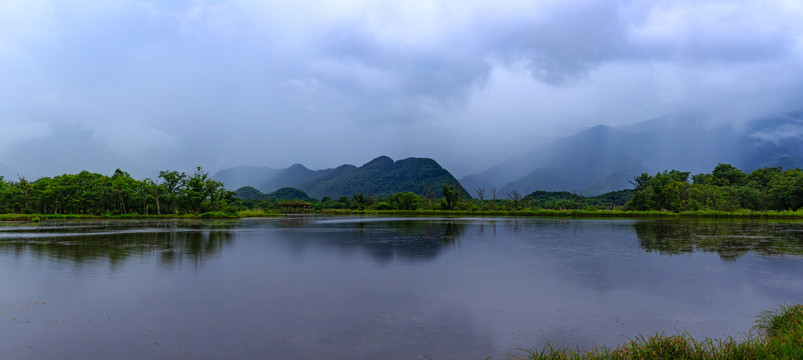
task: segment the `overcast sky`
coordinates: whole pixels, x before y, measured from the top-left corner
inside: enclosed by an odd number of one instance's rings
[[[628,124],[677,111],[693,110],[707,114],[712,121],[733,122],[801,107],[803,84],[803,1],[570,1],[473,1],[407,1],[91,0],[0,0],[0,166],[32,178],[89,170],[109,174],[118,166],[141,178],[165,169],[189,170],[199,165],[213,172],[236,164],[282,168],[298,162],[316,170],[347,163],[359,166],[377,156],[434,158],[458,177],[484,170],[501,158],[547,137],[568,135],[587,126]]]

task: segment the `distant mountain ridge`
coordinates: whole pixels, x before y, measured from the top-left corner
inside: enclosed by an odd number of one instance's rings
[[[535,191],[570,191],[593,195],[630,188],[629,180],[643,172],[654,173],[669,169],[700,173],[709,172],[719,163],[729,163],[746,171],[764,167],[780,166],[784,168],[800,167],[803,162],[803,112],[799,111],[778,116],[756,119],[741,129],[731,126],[707,126],[705,120],[691,113],[674,114],[622,127],[595,126],[568,137],[535,145],[531,150],[501,163],[483,172],[465,177],[460,180],[463,186],[471,191],[496,188],[498,196],[514,191],[525,194]]]
[[[677,113],[624,126],[613,127],[602,125],[591,127],[570,136],[537,143],[528,151],[514,156],[485,171],[462,178],[459,182],[465,197],[475,194],[475,190],[484,188],[486,196],[495,188],[497,198],[503,198],[513,191],[523,194],[539,191],[567,191],[592,196],[633,187],[628,181],[644,172],[652,174],[671,169],[701,173],[711,172],[718,163],[729,163],[745,171],[758,168],[779,166],[785,169],[800,167],[803,163],[803,110],[780,115],[756,119],[738,127],[727,125],[712,126],[705,118],[693,113]],[[434,194],[439,195],[441,183],[457,183],[453,176],[432,159],[412,158],[396,161],[382,155],[360,167],[345,164],[333,169],[311,170],[298,163],[285,169],[240,167],[223,170],[212,177],[233,190],[245,186],[252,186],[267,194],[283,187],[298,188],[314,198],[348,196],[359,193],[381,196],[407,191],[423,195],[423,184],[427,184]]]
[[[401,192],[411,192],[424,196],[426,187],[436,196],[440,195],[441,184],[456,184],[466,197],[468,194],[454,177],[434,160],[427,158],[411,158],[395,161],[386,156],[380,156],[361,166],[343,165],[333,169],[311,170],[300,164],[295,164],[285,169],[276,169],[252,167],[239,167],[222,170],[211,178],[223,182],[228,189],[235,190],[244,186],[251,186],[264,193],[270,193],[281,188],[291,187],[300,189],[313,198],[320,199],[324,197],[337,198],[361,193],[377,196],[386,196]]]
[[[237,197],[246,200],[256,200],[260,201],[265,200],[300,200],[307,201],[311,200],[307,194],[300,190],[288,187],[279,189],[266,195],[257,189],[250,186],[244,186],[239,188],[235,192]]]
[[[272,178],[283,171],[279,169],[273,169],[265,167],[243,166],[237,166],[237,167],[221,170],[215,174],[212,178],[223,183],[228,190],[235,190],[244,186],[253,186],[254,179]]]

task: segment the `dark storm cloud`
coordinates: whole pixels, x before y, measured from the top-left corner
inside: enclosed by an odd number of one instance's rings
[[[571,76],[583,73],[601,63],[626,57],[633,50],[628,46],[626,30],[628,19],[624,19],[618,10],[620,6],[615,2],[601,2],[575,3],[567,2],[554,4],[547,9],[520,14],[517,18],[500,20],[497,25],[498,29],[497,38],[491,45],[495,52],[508,61],[525,61],[534,76],[550,82],[560,82]]]
[[[299,162],[316,169],[350,162],[359,165],[379,155],[434,157],[458,174],[482,170],[521,139],[564,134],[596,123],[623,124],[690,109],[708,114],[707,118],[731,122],[784,111],[798,106],[803,84],[802,8],[797,2],[721,1],[412,1],[408,2],[338,1],[191,1],[167,2],[121,0],[112,2],[38,0],[0,3],[0,123],[6,131],[0,135],[0,162],[27,173],[49,175],[79,166],[92,167],[93,162],[65,160],[59,169],[43,160],[43,153],[58,151],[78,159],[84,151],[102,154],[103,162],[151,169],[206,167],[214,169],[242,164],[282,167]],[[77,134],[90,134],[91,142],[80,141]],[[42,151],[26,152],[35,141]],[[83,143],[83,147],[66,146],[70,141]],[[46,144],[63,144],[59,151]]]
[[[346,24],[342,24],[332,29],[323,46],[318,53],[323,58],[346,64],[354,64],[386,73],[392,77],[386,87],[379,85],[385,89],[402,94],[433,97],[439,99],[450,99],[465,93],[470,86],[482,81],[485,76],[489,73],[491,66],[482,56],[480,49],[472,49],[471,44],[463,44],[458,41],[437,52],[427,49],[406,49],[393,43],[385,43],[373,37],[370,31]],[[341,82],[345,86],[355,79],[344,79],[332,74],[321,73],[321,77]],[[464,52],[465,56],[455,54]]]
[[[585,1],[575,2],[570,1],[556,3],[528,14],[524,13],[496,24],[496,38],[491,50],[509,61],[525,61],[535,76],[551,81],[558,82],[572,76],[580,75],[605,63],[668,62],[686,66],[729,66],[778,60],[801,55],[795,52],[799,43],[800,27],[790,24],[791,17],[779,16],[777,8],[764,8],[761,4],[749,2],[682,2]]]

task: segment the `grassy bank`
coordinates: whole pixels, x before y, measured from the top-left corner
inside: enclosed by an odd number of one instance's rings
[[[148,215],[132,214],[119,214],[113,215],[109,214],[103,215],[69,214],[0,214],[0,221],[27,221],[36,222],[48,220],[82,220],[105,219],[235,219],[240,217],[238,214],[221,212],[211,212],[200,214],[181,214],[159,215],[152,214]]]
[[[566,218],[725,218],[748,219],[803,219],[803,211],[793,211],[778,212],[774,211],[762,212],[743,211],[739,212],[705,211],[683,212],[647,211],[599,210],[562,210],[540,209],[483,211],[464,211],[456,210],[452,211],[436,210],[359,210],[325,209],[319,212],[325,214],[348,215],[377,215],[400,216],[456,216],[479,217],[496,217],[500,216],[511,217],[543,217]]]
[[[318,211],[304,214],[345,215],[402,216],[419,217],[427,216],[436,217],[529,217],[560,218],[619,218],[636,219],[683,218],[760,219],[793,220],[798,219],[803,220],[803,210],[778,212],[774,211],[762,212],[743,211],[737,212],[707,211],[683,212],[647,211],[599,210],[560,210],[538,209],[479,211],[455,210],[451,211],[439,210],[371,210],[323,209]],[[200,214],[140,215],[141,214],[95,215],[71,214],[0,214],[0,221],[30,221],[34,219],[47,220],[82,219],[222,219],[268,217],[277,217],[287,215],[277,210],[247,210],[234,213],[228,212],[212,212]]]
[[[696,340],[686,333],[668,336],[660,334],[650,337],[639,337],[621,346],[614,348],[601,347],[588,351],[548,345],[540,350],[522,350],[522,355],[512,355],[510,359],[551,360],[578,359],[586,360],[599,359],[657,359],[803,359],[803,305],[780,306],[777,310],[762,313],[754,327],[746,338],[740,341],[732,338],[722,339],[708,339]]]

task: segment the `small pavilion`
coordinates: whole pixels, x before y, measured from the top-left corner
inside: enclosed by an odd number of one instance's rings
[[[293,200],[289,201],[284,201],[277,204],[279,210],[289,212],[307,212],[311,210],[311,204],[305,201],[297,200]]]

